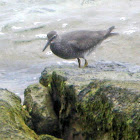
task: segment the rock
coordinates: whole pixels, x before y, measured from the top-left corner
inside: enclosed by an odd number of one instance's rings
[[[56,138],[52,136],[46,134],[44,135],[40,135],[40,140],[61,140],[63,139]]]
[[[51,68],[47,67],[42,73],[40,80],[41,84],[48,88],[49,93],[51,96],[53,103],[53,107],[56,114],[58,118],[60,131],[63,138],[67,140],[81,140],[90,139],[101,140],[128,139],[132,139],[139,140],[140,122],[140,107],[139,103],[140,95],[140,72],[134,72],[130,74],[128,71],[109,71],[109,68],[107,71],[101,70],[100,72],[96,71],[96,68],[91,67],[83,69],[76,68],[70,67],[62,67],[55,67],[55,66]],[[51,72],[54,70],[55,68],[55,72]]]
[[[138,133],[139,131],[140,107],[139,102],[140,96],[140,92],[134,92],[130,90],[123,88],[118,87],[111,85],[107,84],[109,83],[105,81],[96,81],[96,80],[91,83],[83,90],[79,93],[78,98],[79,99],[77,107],[77,111],[80,119],[79,120],[80,125],[82,129],[82,134],[83,132],[86,137],[86,139],[94,138],[95,139],[107,139],[111,140],[116,139],[133,139],[137,140],[139,135]]]
[[[39,138],[35,133],[35,132],[28,127],[28,126],[24,123],[28,121],[30,117],[27,111],[24,110],[21,104],[21,99],[13,93],[5,89],[0,89],[0,139],[3,140],[12,140],[10,139],[19,140],[39,140]]]
[[[83,68],[79,69],[78,67],[68,66],[56,66],[46,67],[46,68],[41,74],[40,83],[45,86],[47,86],[50,79],[49,80],[49,75],[55,70],[56,73],[64,79],[65,83],[69,85],[73,85],[76,90],[76,92],[77,94],[93,80],[97,80],[96,79],[100,80],[104,80],[108,81],[111,80],[111,84],[114,84],[122,87],[140,91],[140,67],[137,67],[137,71],[135,73],[133,69],[134,68],[136,68],[136,66],[134,67],[130,66],[132,67],[119,63],[104,63],[98,62],[98,63],[87,68],[81,69]],[[131,68],[132,70],[132,71],[130,70]],[[115,68],[115,72],[114,70]]]
[[[31,116],[32,118],[33,127],[30,127],[38,134],[49,134],[55,136],[60,137],[58,118],[55,113],[54,111],[53,104],[50,94],[48,92],[47,88],[43,86],[40,84],[33,84],[35,85],[31,85],[25,90],[24,97],[25,95],[24,105],[25,105],[27,110]]]

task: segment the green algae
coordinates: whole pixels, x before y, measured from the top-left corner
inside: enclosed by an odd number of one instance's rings
[[[40,140],[63,140],[50,135],[44,134],[45,135],[40,135]]]
[[[138,133],[140,129],[139,124],[140,117],[139,104],[139,91],[130,88],[127,89],[127,85],[129,85],[128,87],[131,87],[131,83],[127,82],[113,81],[105,80],[94,80],[89,84],[83,86],[83,83],[80,88],[79,86],[80,92],[78,93],[74,85],[69,85],[69,81],[65,80],[68,79],[59,73],[54,72],[51,74],[46,74],[47,80],[47,85],[42,82],[42,84],[48,87],[50,95],[51,95],[53,102],[54,109],[59,119],[60,130],[64,139],[71,138],[77,135],[82,136],[82,138],[82,139],[91,140],[139,140],[139,135]],[[68,131],[66,130],[70,131],[69,134],[64,134]],[[69,136],[74,135],[71,137]]]
[[[29,86],[28,86],[25,91],[24,95],[25,95],[24,105],[26,106],[26,110],[28,111],[32,118],[31,119],[33,126],[30,127],[38,134],[48,134],[56,136],[60,135],[58,133],[58,120],[56,115],[53,109],[53,104],[49,92],[48,94],[48,89],[40,84],[34,84]]]
[[[20,98],[13,93],[8,91],[9,90],[0,89],[0,124],[0,139],[5,140],[10,140],[12,139],[17,140],[21,139],[30,140],[39,140],[39,137],[35,134],[33,130],[32,130],[25,124],[26,122],[29,118],[30,117],[27,111],[24,110],[21,104],[21,102]]]
[[[122,140],[120,139],[129,140],[138,140],[139,123],[135,121],[135,117],[137,117],[140,115],[139,112],[135,112],[138,107],[139,107],[137,97],[135,95],[135,100],[131,97],[132,93],[126,89],[117,88],[109,85],[110,86],[103,86],[102,82],[102,86],[98,86],[100,82],[98,83],[97,81],[92,83],[86,88],[89,88],[90,86],[90,90],[84,90],[83,93],[79,93],[84,95],[77,104],[77,108],[83,133],[86,137],[87,140],[92,139],[103,139],[106,137],[110,140]],[[96,90],[92,90],[92,88],[97,88]],[[118,102],[117,106],[114,102]],[[134,109],[133,104],[135,104],[135,108]],[[139,120],[138,117],[137,120]]]
[[[53,72],[49,79],[49,84],[48,89],[53,101],[53,104],[55,112],[58,117],[59,123],[61,125],[59,125],[61,133],[63,134],[65,129],[65,126],[68,126],[70,122],[70,118],[72,117],[72,113],[75,108],[76,99],[74,87],[70,85],[66,85],[65,80],[66,79],[61,76],[56,74],[56,72]]]

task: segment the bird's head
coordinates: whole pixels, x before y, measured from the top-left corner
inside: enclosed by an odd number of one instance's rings
[[[44,52],[46,48],[50,45],[51,41],[53,41],[53,38],[54,40],[57,36],[57,32],[56,31],[52,31],[47,34],[48,41],[43,50]]]

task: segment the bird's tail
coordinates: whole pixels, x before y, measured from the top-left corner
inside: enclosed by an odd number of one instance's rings
[[[108,37],[116,35],[120,35],[117,33],[111,33],[113,29],[114,31],[115,27],[116,26],[114,26],[110,27],[107,31],[107,32],[105,36]]]

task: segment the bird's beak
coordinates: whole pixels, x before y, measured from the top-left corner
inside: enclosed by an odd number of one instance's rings
[[[43,52],[44,52],[46,48],[50,45],[51,41],[52,40],[48,40],[48,41],[43,50]]]
[[[50,40],[49,39],[43,50],[44,52],[45,50],[48,46],[49,46],[51,42],[56,36],[55,34]]]

